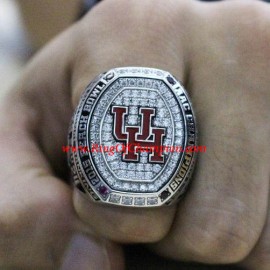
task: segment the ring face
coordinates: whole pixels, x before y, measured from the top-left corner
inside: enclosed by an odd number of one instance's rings
[[[113,69],[101,75],[86,88],[74,115],[69,134],[69,144],[77,150],[69,152],[69,163],[72,171],[75,184],[80,184],[84,191],[88,193],[94,200],[116,205],[142,207],[153,207],[171,203],[185,192],[195,160],[195,153],[186,151],[185,149],[196,145],[196,133],[195,120],[190,101],[182,85],[169,73],[161,70],[149,68],[128,67]]]

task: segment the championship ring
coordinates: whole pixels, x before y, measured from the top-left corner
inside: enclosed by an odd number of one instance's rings
[[[73,177],[74,185],[94,201],[120,206],[137,207],[154,207],[171,204],[183,195],[188,185],[195,162],[196,152],[192,150],[197,146],[196,142],[197,136],[195,119],[191,103],[185,89],[175,77],[166,71],[151,68],[137,67],[124,67],[113,69],[100,75],[89,84],[82,95],[78,106],[73,116],[68,137],[68,144],[71,148],[68,152],[68,161]]]

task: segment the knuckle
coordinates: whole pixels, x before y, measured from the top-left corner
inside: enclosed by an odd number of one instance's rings
[[[101,234],[110,239],[114,241],[126,243],[151,243],[156,242],[162,239],[166,235],[168,231],[170,226],[168,224],[158,220],[153,219],[155,218],[138,217],[134,219],[134,217],[130,217],[123,215],[125,216],[118,217],[111,219],[110,226],[99,226],[99,222],[95,223],[94,226]]]
[[[219,29],[220,33],[222,33],[226,39],[229,39],[231,44],[230,49],[232,49],[232,39],[235,47],[239,42],[239,51],[237,51],[240,57],[244,54],[250,54],[251,50],[253,51],[253,54],[257,55],[258,53],[255,49],[264,44],[265,50],[267,47],[265,41],[269,39],[269,24],[270,22],[269,17],[270,9],[267,3],[262,1],[246,0],[247,1],[239,0],[233,1],[225,1],[217,5],[212,9],[211,9],[214,20],[217,21],[216,25]],[[228,35],[228,30],[231,32]],[[212,20],[209,21],[212,23]],[[211,24],[209,27],[211,28]]]
[[[207,219],[195,225],[195,229],[192,233],[192,238],[189,239],[189,245],[191,245],[193,255],[201,261],[207,263],[215,263],[220,264],[237,263],[242,261],[249,255],[255,244],[259,233],[254,233],[254,227],[247,223],[243,216],[246,216],[246,213],[235,213],[218,210],[214,215],[212,214],[206,215]]]
[[[114,23],[119,21],[123,22],[123,20],[132,21],[144,22],[146,21],[151,23],[152,20],[156,20],[157,15],[163,16],[158,19],[162,19],[166,17],[168,11],[173,12],[179,5],[183,6],[182,2],[181,4],[177,3],[173,0],[168,0],[164,6],[164,1],[160,0],[139,1],[135,0],[126,1],[124,0],[111,0],[109,1],[105,1],[93,8],[93,10],[89,12],[87,16],[91,17],[92,14],[101,15],[103,19],[107,22]]]
[[[124,222],[121,224],[116,228],[117,232],[116,234],[114,231],[114,235],[119,235],[118,236],[118,240],[126,242],[135,243],[151,243],[156,242],[160,240],[167,234],[168,230],[167,226],[161,223],[152,221],[153,222],[148,222],[138,221],[140,222],[135,222],[131,225],[132,224],[127,224]]]
[[[264,45],[265,50],[267,47],[265,42],[268,40],[269,42],[269,22],[270,24],[269,16],[270,10],[269,5],[261,1],[243,1],[239,0],[231,3],[231,8],[227,10],[229,14],[225,14],[231,19],[230,21],[234,26],[235,32],[244,42],[248,42],[250,48],[254,50],[256,48],[253,46],[260,46]],[[247,43],[243,43],[243,48],[247,48]],[[253,51],[254,54],[257,51]]]
[[[117,44],[127,47],[131,44],[135,47],[137,46],[141,47],[142,42],[145,44],[150,43],[153,41],[158,41],[155,47],[160,46],[164,44],[168,45],[168,42],[173,43],[175,35],[179,35],[179,18],[182,18],[182,13],[186,12],[186,5],[183,5],[181,1],[168,0],[164,6],[164,1],[160,0],[139,1],[133,0],[128,1],[122,0],[111,0],[109,1],[105,1],[95,7],[82,19],[81,23],[83,28],[86,29],[88,34],[94,34],[96,39],[102,38],[103,44],[104,47],[108,38],[107,46],[113,46],[117,41]],[[92,25],[91,30],[89,29],[89,25]],[[124,44],[121,42],[124,40]]]

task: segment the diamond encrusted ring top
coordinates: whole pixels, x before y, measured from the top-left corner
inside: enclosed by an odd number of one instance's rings
[[[123,68],[116,68],[100,75],[88,85],[82,96],[72,119],[69,132],[68,143],[75,151],[68,151],[68,160],[73,176],[74,184],[95,201],[122,206],[139,207],[152,207],[170,204],[178,199],[186,190],[194,165],[196,153],[186,150],[196,146],[196,130],[195,119],[191,104],[184,88],[170,73],[158,69],[138,67],[125,67]]]

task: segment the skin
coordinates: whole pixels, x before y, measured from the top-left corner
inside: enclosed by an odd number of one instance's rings
[[[155,253],[179,261],[188,261],[211,264],[234,264],[249,269],[270,269],[270,224],[269,205],[270,155],[268,143],[270,135],[270,82],[269,78],[270,42],[270,6],[260,1],[225,1],[214,3],[203,3],[189,0],[175,1],[150,0],[144,1],[106,0],[97,6],[81,20],[55,39],[35,56],[26,67],[20,81],[1,99],[0,112],[0,144],[1,148],[0,193],[0,248],[0,265],[22,269],[53,269],[64,263],[68,253],[64,251],[74,234],[83,233],[85,239],[84,250],[90,250],[80,259],[82,269],[124,269],[120,243],[143,243]],[[100,73],[116,66],[142,66],[157,67],[171,72],[183,82],[191,96],[198,122],[200,145],[207,145],[207,152],[199,156],[191,188],[180,204],[169,207],[146,210],[111,207],[92,203],[67,184],[67,167],[61,147],[66,144],[66,136],[69,120],[82,92],[91,79]],[[88,264],[82,264],[93,251],[95,255]],[[154,269],[163,269],[159,263]]]
[[[44,45],[47,42],[74,22],[80,13],[82,2],[79,0],[45,0],[34,0],[36,1],[28,0],[24,0],[22,1],[18,0],[17,3],[19,5],[22,16],[28,33],[28,37],[30,38],[33,49],[37,49]]]

